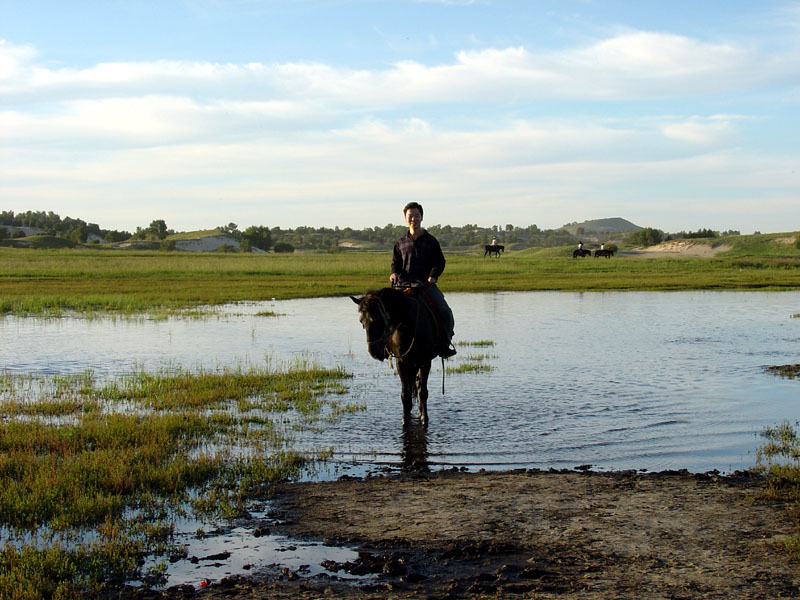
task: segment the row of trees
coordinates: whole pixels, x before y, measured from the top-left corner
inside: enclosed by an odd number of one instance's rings
[[[258,249],[267,250],[281,243],[281,248],[300,247],[325,250],[338,247],[342,241],[362,242],[370,245],[390,246],[407,230],[404,225],[388,224],[384,226],[360,229],[333,227],[301,227],[286,229],[263,226],[251,226],[241,232],[236,223],[229,223],[216,229],[238,240],[242,250]],[[175,233],[163,219],[152,220],[148,227],[138,226],[134,232],[102,229],[96,224],[68,217],[63,218],[51,211],[29,211],[16,214],[12,211],[1,211],[0,216],[0,226],[40,228],[50,235],[66,238],[79,243],[87,243],[90,237],[111,243],[129,240],[163,241]],[[520,242],[531,245],[548,247],[573,243],[576,239],[563,229],[541,230],[534,224],[523,228],[507,224],[502,228],[497,225],[482,227],[471,223],[460,227],[436,225],[428,227],[444,247],[461,247],[488,243],[495,235],[507,244]]]
[[[217,227],[218,231],[237,240],[241,251],[278,249],[286,251],[296,247],[324,250],[337,249],[346,241],[379,247],[391,246],[407,230],[405,225],[388,224],[384,226],[360,229],[333,227],[301,227],[286,229],[261,225],[249,227],[243,231],[233,222]],[[164,241],[175,233],[163,219],[152,220],[148,227],[137,227],[133,234],[123,231],[101,229],[99,225],[68,217],[62,218],[51,211],[29,211],[16,214],[12,211],[1,211],[0,216],[0,227],[37,227],[51,234],[84,244],[92,236],[110,243],[128,240]],[[472,224],[457,227],[438,224],[426,227],[446,248],[465,247],[488,244],[496,236],[501,244],[522,244],[526,246],[553,247],[577,243],[577,238],[563,228],[542,230],[534,224],[523,228],[512,225],[484,227]],[[709,229],[669,234],[661,230],[648,227],[629,234],[624,241],[636,246],[651,246],[671,239],[686,238],[713,238],[728,235],[739,235],[738,231],[719,232]],[[0,231],[0,238],[9,236],[7,232]]]
[[[1,211],[0,216],[0,227],[30,227],[44,230],[47,234],[64,238],[79,243],[86,243],[91,236],[111,242],[122,241],[130,238],[131,234],[125,231],[107,230],[101,229],[96,223],[88,223],[80,219],[68,217],[62,218],[57,214],[51,211],[27,211],[19,214],[12,211]]]

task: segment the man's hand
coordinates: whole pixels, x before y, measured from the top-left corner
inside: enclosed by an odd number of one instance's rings
[[[428,283],[431,284],[436,284],[437,280],[438,279],[432,276],[431,276],[429,277],[428,278]]]
[[[398,278],[398,274],[396,273],[392,273],[389,278],[391,286],[392,284],[393,286],[396,282]]]

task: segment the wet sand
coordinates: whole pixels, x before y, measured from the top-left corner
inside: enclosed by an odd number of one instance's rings
[[[652,474],[573,472],[539,472],[467,473],[449,471],[320,483],[287,484],[280,488],[274,502],[280,531],[290,536],[359,548],[361,559],[348,564],[327,563],[330,574],[311,578],[285,570],[225,579],[197,592],[199,597],[232,599],[291,598],[379,599],[400,598],[554,598],[575,600],[720,598],[750,600],[800,597],[800,564],[783,548],[782,541],[796,530],[785,505],[762,499],[762,483],[746,473],[725,477],[678,472]],[[171,589],[161,596],[184,597],[194,591]],[[344,583],[338,578],[367,575],[360,583]]]

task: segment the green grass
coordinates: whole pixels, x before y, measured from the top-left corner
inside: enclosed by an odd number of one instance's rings
[[[299,253],[291,254],[188,253],[133,250],[36,250],[0,247],[0,314],[37,315],[57,315],[65,312],[133,314],[168,314],[231,302],[356,294],[387,285],[390,253],[353,251],[334,254]],[[439,283],[444,293],[510,291],[586,291],[773,290],[800,289],[800,251],[794,245],[776,241],[794,234],[769,234],[718,239],[713,242],[729,245],[732,250],[713,258],[635,258],[618,255],[611,259],[571,259],[569,248],[508,252],[499,260],[484,259],[480,253],[447,254],[447,268]]]
[[[218,229],[211,230],[205,230],[190,232],[185,232],[171,235],[166,238],[168,240],[180,241],[185,240],[189,240],[202,239],[208,237],[225,235]]]
[[[183,514],[206,519],[223,519],[239,515],[253,495],[263,496],[268,485],[294,477],[308,460],[327,455],[324,449],[307,457],[292,449],[293,432],[361,407],[336,401],[346,390],[347,372],[302,363],[286,367],[254,367],[208,371],[165,370],[157,373],[140,372],[100,384],[90,372],[70,377],[0,375],[0,527],[4,532],[0,555],[0,598],[82,597],[103,591],[130,578],[140,579],[142,558],[180,553],[170,538],[173,520]]]
[[[791,379],[800,378],[800,364],[786,364],[788,365],[771,366],[767,367],[767,371],[775,375]]]
[[[790,516],[795,520],[797,530],[794,534],[784,537],[781,543],[788,552],[796,557],[800,558],[800,433],[798,433],[798,422],[792,423],[787,420],[775,427],[768,427],[761,433],[765,441],[757,450],[757,461],[753,471],[763,474],[766,478],[765,497],[772,500],[779,500],[787,503]]]
[[[36,249],[61,249],[68,248],[72,249],[80,247],[80,244],[63,238],[41,234],[20,238],[0,240],[0,246]]]
[[[458,374],[471,373],[476,374],[489,372],[495,369],[488,362],[497,357],[486,353],[480,354],[467,353],[469,354],[457,354],[454,359],[454,364],[446,367],[446,374]],[[483,340],[471,341],[467,340],[456,343],[461,348],[478,347],[482,348],[494,346],[494,342],[487,340]]]

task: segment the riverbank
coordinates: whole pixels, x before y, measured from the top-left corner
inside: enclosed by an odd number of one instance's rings
[[[349,599],[518,597],[575,600],[609,600],[613,598],[724,598],[728,600],[794,598],[800,596],[798,565],[782,544],[794,530],[784,505],[761,497],[762,484],[747,472],[726,477],[680,473],[635,474],[631,473],[547,472],[464,473],[451,471],[361,480],[351,479],[329,482],[282,485],[276,498],[280,532],[296,537],[355,547],[362,551],[360,560],[346,564],[329,563],[330,576],[307,579],[301,573],[279,571],[209,583],[199,595],[210,599],[313,598]],[[141,593],[139,597],[182,597],[188,590],[173,589],[161,594]],[[343,583],[340,578],[353,578],[348,572],[370,574],[357,583]]]
[[[333,254],[242,254],[140,251],[36,250],[0,248],[0,261],[5,266],[0,282],[0,314],[56,316],[65,312],[153,316],[208,309],[208,307],[231,302],[351,295],[388,285],[389,254],[385,252],[345,252]],[[709,244],[686,244],[680,252],[650,252],[646,255],[617,255],[610,259],[572,259],[568,248],[507,252],[500,258],[485,258],[481,255],[447,254],[447,270],[440,283],[443,292],[567,291],[800,290],[800,251],[788,244],[769,241],[759,245],[706,257],[702,252],[717,252]]]

